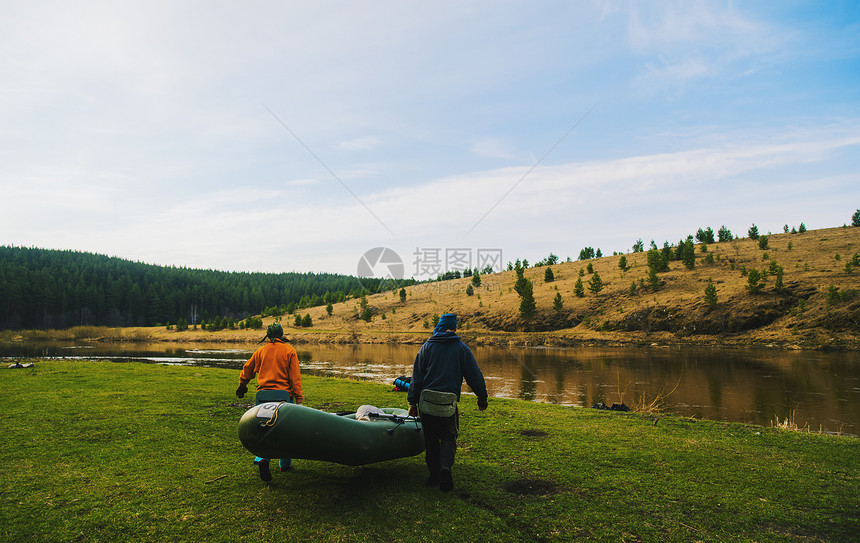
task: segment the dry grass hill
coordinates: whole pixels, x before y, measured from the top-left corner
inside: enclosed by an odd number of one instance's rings
[[[840,227],[796,233],[769,234],[767,248],[748,238],[707,245],[707,253],[697,243],[694,269],[687,269],[681,261],[671,261],[669,271],[658,274],[659,286],[654,290],[648,279],[647,252],[626,253],[627,270],[619,268],[621,255],[551,265],[555,280],[545,281],[546,267],[527,268],[523,275],[533,283],[537,311],[532,319],[522,319],[519,311],[520,297],[514,289],[517,274],[513,271],[484,275],[471,296],[466,293],[472,278],[462,278],[407,287],[405,302],[396,290],[366,297],[375,314],[369,323],[357,318],[360,300],[353,299],[334,305],[330,316],[324,306],[302,310],[313,318],[313,328],[293,328],[291,315],[282,317],[287,333],[295,342],[375,342],[420,343],[432,330],[433,317],[452,311],[460,318],[460,334],[473,343],[560,346],[583,344],[629,345],[676,344],[717,345],[725,346],[768,345],[789,348],[860,349],[860,267],[851,264],[860,262],[860,227]],[[260,331],[184,332],[159,332],[163,339],[186,340],[259,340]],[[770,271],[760,292],[749,293],[749,270]],[[595,294],[588,290],[589,263],[602,280],[604,288]],[[711,279],[717,295],[716,305],[707,304],[704,291]],[[586,289],[583,298],[573,294],[580,272]],[[777,289],[775,270],[783,268],[783,289]],[[559,311],[553,307],[556,294],[560,295],[564,305]]]

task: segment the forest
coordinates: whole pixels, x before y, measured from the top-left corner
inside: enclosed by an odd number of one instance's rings
[[[219,317],[241,319],[261,312],[270,307],[280,307],[286,312],[360,296],[365,292],[377,292],[391,287],[381,279],[369,279],[329,273],[267,273],[229,272],[152,265],[103,255],[76,251],[0,246],[0,329],[61,329],[78,325],[134,326],[166,325],[183,319],[193,324]]]

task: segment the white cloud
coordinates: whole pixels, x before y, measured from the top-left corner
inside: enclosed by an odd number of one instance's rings
[[[368,136],[366,137],[357,138],[350,140],[344,141],[338,144],[336,148],[354,151],[364,151],[374,149],[383,144],[382,140],[375,137]]]

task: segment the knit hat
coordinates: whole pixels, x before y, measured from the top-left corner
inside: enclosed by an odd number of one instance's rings
[[[274,340],[277,339],[283,339],[284,332],[282,326],[279,322],[274,322],[267,327],[266,337],[264,337],[262,341],[266,341],[268,339]]]
[[[456,315],[452,313],[448,313],[441,316],[434,330],[434,334],[445,332],[447,330],[456,330]]]

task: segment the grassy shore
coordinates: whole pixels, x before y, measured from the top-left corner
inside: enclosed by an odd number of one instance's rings
[[[498,541],[687,541],[758,540],[850,541],[860,533],[860,439],[822,435],[735,424],[607,412],[509,400],[492,400],[488,411],[478,412],[471,397],[464,396],[460,445],[455,470],[455,491],[446,494],[423,486],[425,470],[421,456],[361,467],[349,467],[304,460],[266,485],[259,480],[250,455],[237,440],[236,423],[252,400],[235,398],[236,372],[218,369],[98,362],[37,361],[34,369],[2,370],[3,438],[0,442],[0,535],[3,541]],[[404,406],[405,396],[381,385],[304,376],[307,406],[328,410],[354,409],[359,405]]]

